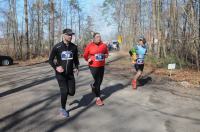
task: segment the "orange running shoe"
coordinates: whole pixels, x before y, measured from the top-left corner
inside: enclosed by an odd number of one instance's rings
[[[132,87],[134,90],[137,89],[137,82],[136,84],[137,81],[136,80],[132,80]]]
[[[104,105],[103,101],[99,98],[97,98],[96,101],[96,105],[100,106]]]

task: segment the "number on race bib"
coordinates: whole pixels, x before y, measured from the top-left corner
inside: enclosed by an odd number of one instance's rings
[[[105,55],[103,54],[95,54],[95,61],[104,61],[105,57]]]
[[[61,54],[61,60],[72,60],[73,58],[73,53],[70,51],[63,51]]]

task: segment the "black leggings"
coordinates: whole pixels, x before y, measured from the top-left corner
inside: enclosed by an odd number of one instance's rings
[[[73,74],[67,75],[65,76],[58,74],[56,76],[60,89],[61,99],[61,105],[63,109],[65,109],[68,95],[73,96],[74,96],[75,92],[75,79]]]
[[[95,91],[96,97],[100,97],[100,87],[103,80],[104,72],[104,67],[90,67],[90,70],[92,75],[94,79],[94,83],[93,86],[95,87]]]
[[[134,65],[136,70],[137,71],[143,71],[144,67],[144,64],[136,64]]]

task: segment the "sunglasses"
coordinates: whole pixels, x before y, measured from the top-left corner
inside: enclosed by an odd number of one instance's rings
[[[71,36],[74,34],[69,34],[65,33],[64,35]]]

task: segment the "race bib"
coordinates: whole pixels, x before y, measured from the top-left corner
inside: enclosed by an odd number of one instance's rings
[[[104,61],[105,57],[105,55],[103,54],[95,54],[95,61]]]
[[[142,54],[140,55],[138,55],[137,62],[137,64],[144,64],[144,55]]]
[[[144,59],[137,59],[137,64],[144,64]]]
[[[73,58],[73,53],[70,51],[63,51],[61,54],[61,60],[72,60]]]

